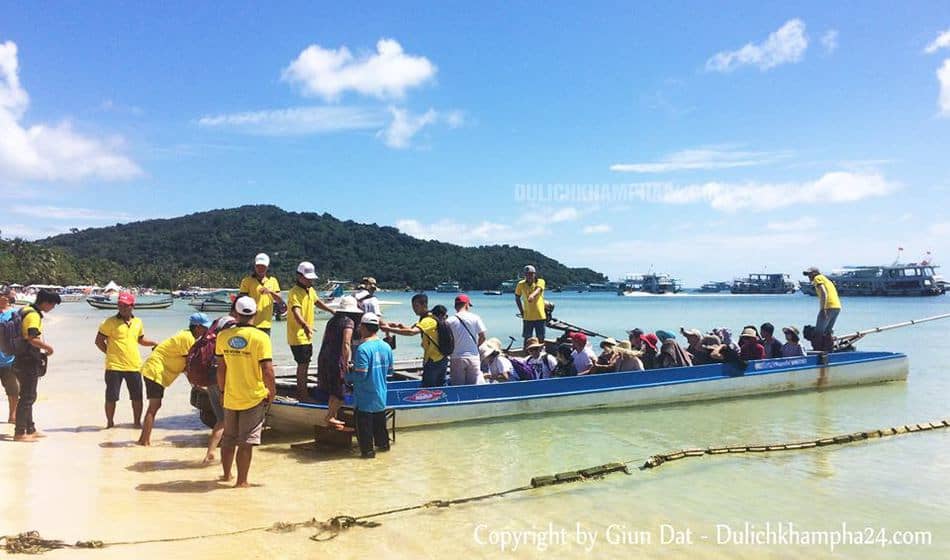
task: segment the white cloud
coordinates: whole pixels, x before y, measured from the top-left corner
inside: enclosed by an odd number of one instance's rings
[[[946,237],[950,236],[950,222],[943,222],[931,225],[928,231],[931,236],[940,237]]]
[[[948,30],[941,32],[936,39],[925,48],[923,53],[932,54],[943,48],[950,48],[950,28]]]
[[[829,54],[833,53],[838,47],[838,31],[834,29],[829,29],[821,36],[820,41],[826,53]]]
[[[204,116],[197,122],[204,127],[225,129],[250,134],[286,136],[327,133],[354,130],[376,129],[385,124],[385,113],[380,110],[357,107],[315,106]]]
[[[532,214],[541,220],[550,223],[560,223],[574,221],[578,219],[582,214],[574,207],[564,207],[549,215]]]
[[[768,210],[802,204],[822,204],[852,202],[867,198],[884,196],[897,190],[900,186],[875,173],[839,172],[826,173],[816,180],[804,182],[769,183],[752,182],[740,183],[727,183],[713,182],[680,186],[671,185],[658,195],[661,202],[672,204],[686,204],[706,201],[714,209],[727,212],[743,210]]]
[[[813,230],[817,225],[817,220],[811,217],[803,217],[796,220],[788,221],[777,221],[769,222],[766,226],[766,230],[784,232],[807,231]]]
[[[757,152],[741,151],[716,147],[703,147],[699,148],[684,150],[670,154],[656,162],[614,164],[610,166],[611,171],[620,172],[645,173],[663,173],[687,170],[699,170],[722,169],[763,165],[771,163],[789,156],[784,152]]]
[[[733,51],[722,51],[709,58],[706,63],[706,71],[730,72],[740,67],[748,65],[756,66],[763,71],[788,63],[795,63],[801,60],[808,46],[808,38],[805,32],[805,23],[797,18],[788,21],[776,31],[770,34],[766,40],[759,44],[748,43],[740,49]]]
[[[438,118],[437,111],[430,109],[421,115],[413,115],[407,109],[391,107],[390,111],[393,116],[389,126],[377,133],[377,137],[381,138],[386,145],[392,148],[401,149],[408,147],[412,138],[425,127],[436,122]]]
[[[82,208],[32,205],[15,205],[9,210],[14,214],[46,219],[67,220],[95,221],[118,222],[132,221],[133,217],[128,214],[120,212],[111,212]],[[143,219],[140,215],[135,219]]]
[[[550,232],[542,225],[535,225],[528,227],[515,227],[511,225],[487,221],[483,221],[475,224],[467,224],[452,220],[445,219],[429,224],[424,224],[414,219],[401,219],[396,222],[396,226],[401,232],[416,238],[428,240],[435,240],[465,246],[474,246],[490,244],[515,244],[530,239],[546,235]]]
[[[611,225],[605,224],[598,224],[596,225],[592,225],[586,226],[582,229],[582,233],[586,235],[601,234],[608,233],[612,231]]]
[[[117,180],[133,178],[142,174],[141,169],[130,159],[117,152],[123,143],[120,138],[98,139],[82,135],[74,131],[69,121],[54,125],[42,124],[26,126],[21,122],[29,105],[29,95],[20,83],[18,72],[18,49],[15,43],[8,41],[0,44],[0,182],[45,181],[78,181],[86,179]]]
[[[950,117],[950,59],[946,59],[937,71],[937,77],[940,84],[940,89],[938,101],[940,112],[940,116],[945,117]]]
[[[308,46],[282,73],[283,80],[300,85],[305,95],[321,97],[328,101],[337,100],[345,91],[353,91],[362,95],[383,99],[402,99],[408,89],[422,85],[432,79],[438,70],[425,56],[415,56],[404,53],[402,46],[395,40],[383,38],[377,42],[376,52],[356,58],[345,46],[335,49],[326,49],[316,44]]]

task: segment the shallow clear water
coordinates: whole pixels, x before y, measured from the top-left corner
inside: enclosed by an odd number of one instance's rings
[[[109,313],[80,304],[65,304],[50,315],[46,332],[57,350],[40,388],[36,422],[50,437],[33,445],[0,442],[0,533],[37,529],[51,538],[121,541],[202,534],[345,513],[360,514],[432,500],[479,494],[524,485],[531,477],[695,446],[797,440],[948,417],[947,345],[950,319],[869,336],[861,349],[903,351],[910,357],[911,373],[906,383],[681,405],[537,416],[401,431],[392,453],[364,462],[348,454],[295,451],[288,446],[307,437],[274,434],[256,451],[250,481],[263,484],[247,491],[230,490],[214,481],[218,469],[198,467],[206,433],[187,403],[188,385],[181,381],[168,391],[149,450],[130,445],[138,435],[129,426],[102,432],[102,358],[92,343],[98,323]],[[288,535],[253,533],[232,537],[84,552],[60,551],[49,557],[188,554],[298,556],[303,555],[444,557],[447,552],[496,556],[506,553],[494,540],[536,530],[564,532],[565,542],[519,544],[514,556],[578,556],[588,548],[577,541],[577,527],[598,535],[591,551],[601,557],[686,556],[701,558],[830,557],[829,546],[717,544],[717,523],[740,531],[744,524],[793,523],[798,530],[872,529],[930,531],[932,544],[914,546],[840,545],[834,554],[852,558],[941,558],[950,555],[949,429],[837,447],[796,452],[686,459],[661,468],[444,509],[433,509],[382,518],[379,529],[356,528],[328,543],[314,544],[307,529]],[[705,330],[724,324],[737,332],[745,324],[799,325],[814,322],[816,300],[805,296],[704,296],[620,297],[610,294],[551,294],[559,318],[620,339],[627,328],[678,330],[681,325]],[[836,330],[838,334],[950,311],[950,296],[924,299],[847,299]],[[521,334],[512,296],[473,296],[476,311],[485,319],[490,334],[503,340]],[[172,310],[141,312],[149,337],[164,338],[182,326],[191,309],[179,301]],[[404,303],[384,309],[387,320],[412,321],[407,294],[387,292],[381,298]],[[606,540],[638,531],[648,532],[651,542],[623,546]],[[277,361],[291,362],[281,323],[273,334]],[[670,530],[692,530],[692,544],[663,543]],[[418,340],[400,338],[398,354],[405,357],[418,355]],[[430,294],[432,302],[451,306],[452,294]],[[128,422],[127,400],[119,403],[118,421]]]

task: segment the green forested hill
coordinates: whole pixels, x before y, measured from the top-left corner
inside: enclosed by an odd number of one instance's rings
[[[248,206],[205,212],[175,218],[146,221],[63,234],[31,244],[7,240],[0,264],[6,263],[2,276],[22,281],[68,283],[115,280],[121,284],[166,287],[235,285],[248,270],[256,252],[267,252],[272,258],[272,267],[283,284],[291,280],[298,261],[312,260],[321,278],[357,279],[365,275],[374,275],[383,287],[431,288],[444,280],[457,280],[468,290],[496,288],[501,281],[517,276],[525,264],[535,264],[549,285],[602,281],[605,277],[590,269],[569,268],[535,251],[509,246],[462,247],[435,241],[424,241],[401,233],[395,228],[339,220],[327,214],[287,212],[274,206]],[[14,251],[44,254],[40,259],[15,258]],[[47,262],[39,266],[35,260]]]

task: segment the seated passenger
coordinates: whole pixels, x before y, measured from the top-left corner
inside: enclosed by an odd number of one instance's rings
[[[552,374],[553,377],[559,377],[576,376],[577,372],[573,360],[573,347],[569,344],[562,344],[558,346],[556,353],[556,366]]]
[[[807,355],[804,349],[800,343],[799,331],[796,327],[791,326],[783,328],[783,332],[785,336],[786,342],[782,347],[781,354],[782,357],[801,357]]]
[[[642,348],[639,349],[643,352],[642,360],[645,369],[657,369],[657,360],[659,349],[659,340],[654,333],[648,333],[643,335],[640,339],[642,342]]]
[[[760,341],[765,350],[765,358],[778,358],[782,356],[782,343],[774,338],[774,326],[770,323],[767,322],[762,324],[760,328],[761,336],[761,340]]]
[[[617,372],[620,364],[620,356],[616,349],[617,341],[612,338],[606,338],[600,344],[602,351],[601,355],[597,357],[596,361],[589,370],[589,374],[606,373],[612,373]]]
[[[681,333],[686,338],[687,346],[685,349],[689,354],[693,365],[702,365],[709,363],[708,356],[708,352],[702,346],[702,332],[696,329],[688,329],[681,327]]]
[[[534,373],[534,379],[546,379],[552,377],[557,364],[555,357],[550,355],[545,352],[545,345],[536,338],[532,337],[527,339],[525,348],[529,355],[526,361],[527,365]]]
[[[739,352],[739,346],[733,341],[732,336],[731,330],[725,327],[720,327],[713,330],[713,334],[719,337],[722,343],[727,346],[733,350],[737,353]]]
[[[758,340],[758,334],[754,328],[746,327],[741,333],[739,341],[740,351],[739,355],[740,359],[747,361],[765,359],[765,350]]]
[[[693,365],[703,365],[725,361],[721,351],[724,346],[718,336],[710,334],[702,337],[699,344],[699,349],[695,351],[690,351],[692,358]]]
[[[513,367],[509,359],[502,355],[500,347],[486,343],[479,348],[483,371],[485,371],[485,377],[490,383],[505,382],[518,379],[513,374]]]
[[[661,330],[656,332],[657,339],[661,341],[661,346],[657,356],[657,368],[687,367],[692,365],[691,358],[675,339],[675,335],[666,331]]]
[[[619,356],[619,363],[618,372],[632,372],[644,370],[644,366],[640,358],[644,354],[633,349],[629,340],[619,342],[616,351]]]
[[[595,363],[597,359],[593,352],[588,346],[587,336],[579,332],[574,332],[569,335],[573,350],[572,358],[577,375],[585,375],[589,373],[591,368]]]

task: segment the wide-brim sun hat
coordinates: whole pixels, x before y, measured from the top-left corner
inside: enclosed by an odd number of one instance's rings
[[[606,346],[612,347],[617,345],[617,341],[613,338],[611,337],[607,337],[609,338],[605,338],[600,344],[601,349],[602,348]]]
[[[359,307],[356,298],[352,296],[347,295],[340,298],[339,305],[335,312],[340,313],[361,313],[362,311]]]
[[[525,342],[525,349],[528,350],[539,349],[537,348],[543,349],[544,345],[539,339],[535,337],[530,337]]]
[[[479,347],[479,351],[480,359],[484,361],[500,353],[501,352],[500,348],[486,342]]]
[[[743,338],[750,337],[754,339],[758,339],[758,333],[752,328],[744,328],[740,335],[740,339]]]

